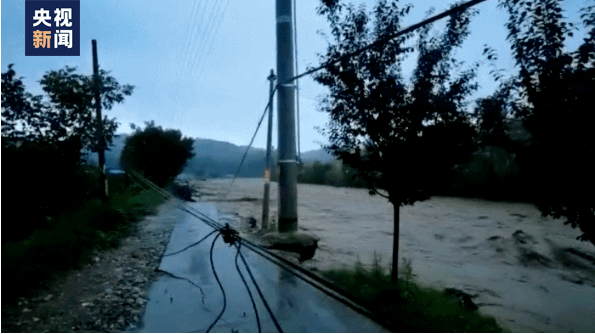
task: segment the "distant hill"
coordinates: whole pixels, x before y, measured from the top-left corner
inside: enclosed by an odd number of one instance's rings
[[[240,146],[227,142],[208,139],[196,138],[194,144],[195,156],[188,162],[184,172],[200,177],[226,177],[235,174],[247,146]],[[262,177],[265,166],[266,150],[252,147],[247,155],[239,175],[241,177]],[[109,151],[106,151],[106,168],[119,168],[119,159],[125,144],[127,134],[120,134],[115,136]],[[505,120],[506,130],[510,138],[514,141],[526,144],[531,140],[531,136],[524,128],[519,120]],[[326,163],[336,160],[322,149],[301,152],[302,163],[309,164],[317,161]],[[92,164],[97,164],[97,153],[90,153],[85,155],[85,159]],[[277,160],[277,153],[275,150],[272,155],[274,165]]]
[[[246,146],[240,146],[227,142],[208,139],[196,138],[194,144],[194,148],[195,156],[188,162],[184,172],[200,177],[224,177],[235,174],[246,149]],[[247,155],[239,175],[241,177],[259,177],[263,176],[265,166],[266,150],[258,148],[251,148]],[[125,144],[127,134],[119,134],[114,139],[112,144],[106,154],[106,168],[118,169],[120,156]],[[302,154],[302,162],[309,163],[316,161],[327,162],[333,160],[332,156],[328,155],[321,149],[304,152]],[[91,164],[97,165],[98,161],[97,153],[87,153],[84,158]],[[275,164],[277,155],[277,151],[273,151],[273,160]]]
[[[301,153],[301,158],[302,162],[307,163],[312,163],[316,161],[318,161],[324,163],[330,162],[336,159],[331,155],[327,153],[322,149],[317,149],[319,150],[313,150]]]

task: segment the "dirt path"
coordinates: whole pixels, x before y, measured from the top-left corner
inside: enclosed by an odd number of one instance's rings
[[[155,270],[158,266],[175,222],[175,209],[170,201],[161,205],[156,216],[150,216],[138,223],[138,232],[123,240],[119,248],[99,253],[94,256],[94,262],[78,270],[73,270],[59,278],[46,291],[40,291],[35,297],[19,299],[17,305],[2,305],[2,332],[122,332],[137,322],[144,311],[147,290],[158,274]]]
[[[462,290],[473,296],[482,313],[494,316],[504,327],[516,332],[594,332],[595,328],[595,248],[592,244],[576,241],[579,231],[563,224],[562,220],[543,218],[535,207],[529,204],[446,197],[437,197],[401,209],[400,257],[411,259],[416,280],[423,285],[446,288],[450,287]],[[314,259],[304,262],[304,266],[312,270],[351,267],[358,259],[365,264],[371,264],[375,254],[380,257],[383,265],[388,267],[392,252],[392,206],[383,198],[369,196],[366,190],[310,185],[298,185],[299,229],[320,238]],[[228,197],[222,198],[231,181],[225,179],[194,183],[201,195],[200,201],[215,201],[219,210],[230,219],[254,218],[261,224],[263,183],[256,179],[238,179]],[[271,217],[276,217],[277,201],[277,184],[272,183]]]

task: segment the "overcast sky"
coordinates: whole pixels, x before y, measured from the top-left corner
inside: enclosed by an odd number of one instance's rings
[[[117,133],[130,132],[129,123],[140,125],[151,120],[164,127],[179,129],[187,136],[228,141],[238,145],[248,145],[267,101],[269,84],[266,78],[276,65],[275,42],[275,1],[237,0],[164,1],[160,0],[81,0],[81,48],[79,57],[25,57],[25,0],[1,0],[1,64],[3,73],[10,63],[14,63],[17,74],[24,77],[28,90],[35,94],[42,94],[38,82],[45,71],[61,69],[66,65],[76,66],[81,73],[92,74],[91,39],[97,39],[99,66],[109,71],[122,84],[136,85],[134,94],[106,113],[121,123]],[[475,7],[481,12],[472,21],[472,33],[458,53],[460,59],[470,63],[481,59],[483,47],[486,43],[498,50],[499,57],[498,66],[513,74],[514,68],[509,52],[505,29],[506,13],[497,7],[497,0],[489,0]],[[318,65],[317,53],[325,52],[326,43],[316,30],[327,30],[328,25],[324,18],[316,15],[316,8],[321,0],[297,0],[298,63],[300,73],[308,66]],[[300,81],[301,151],[318,149],[325,140],[313,127],[325,125],[327,117],[317,109],[317,100],[326,90],[308,78]],[[440,13],[455,1],[445,0],[416,1],[410,1],[415,5],[404,25],[407,26],[423,19],[424,13],[432,6]],[[488,95],[496,86],[488,74],[489,68],[487,64],[477,77],[482,89],[473,98]],[[565,5],[566,15],[578,23],[578,9],[586,5],[588,0],[566,0]],[[253,146],[264,148],[266,140],[265,121]],[[574,50],[584,35],[582,29],[568,45]],[[410,59],[404,69],[405,74],[411,71],[414,59]],[[370,10],[376,1],[354,1],[356,3],[365,2]],[[275,128],[273,145],[277,146]]]

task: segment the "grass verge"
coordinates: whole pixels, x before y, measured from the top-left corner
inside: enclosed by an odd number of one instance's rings
[[[390,282],[390,277],[376,259],[371,270],[365,269],[359,261],[353,269],[330,270],[322,273],[329,280],[353,296],[364,306],[386,320],[401,332],[505,332],[492,317],[485,316],[463,306],[458,299],[449,295],[447,291],[439,291],[435,289],[421,287],[414,283],[410,262],[405,262],[398,285]]]
[[[111,196],[108,202],[104,203],[96,199],[87,202],[55,217],[43,228],[36,229],[26,240],[2,243],[2,279],[3,283],[2,304],[11,303],[19,297],[28,296],[39,288],[45,287],[56,275],[81,266],[89,262],[94,251],[118,246],[121,239],[135,231],[136,223],[148,214],[154,213],[162,200],[155,192],[134,187],[129,188]]]

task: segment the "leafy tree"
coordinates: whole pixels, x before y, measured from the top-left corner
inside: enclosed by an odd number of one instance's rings
[[[40,130],[45,127],[42,115],[48,115],[45,112],[45,107],[42,102],[42,96],[34,96],[28,92],[21,78],[17,77],[14,68],[14,64],[10,64],[7,71],[2,73],[2,77],[1,81],[2,85],[2,109],[1,113],[2,117],[2,137],[13,139],[34,140],[41,137],[44,133]]]
[[[89,176],[83,172],[80,163],[80,143],[75,137],[53,143],[38,141],[12,140],[2,137],[2,155],[7,163],[2,165],[2,218],[7,218],[7,222],[17,216],[19,223],[7,223],[3,227],[2,243],[8,240],[15,241],[28,237],[36,228],[45,227],[60,213],[87,200],[93,195],[95,182],[89,183]]]
[[[566,51],[564,45],[566,38],[573,35],[574,26],[564,20],[560,0],[529,1],[525,0],[501,0],[500,5],[508,11],[509,17],[507,24],[508,36],[519,73],[515,81],[516,98],[511,101],[533,138],[531,146],[519,153],[519,162],[524,170],[530,171],[536,196],[535,201],[544,216],[565,217],[572,227],[579,227],[583,233],[578,239],[595,243],[595,174],[595,138],[591,129],[595,119],[592,102],[595,91],[595,6],[582,8],[582,20],[588,35],[576,51]]]
[[[366,180],[371,193],[386,197],[394,207],[394,231],[392,280],[397,281],[399,226],[399,207],[429,198],[432,193],[445,186],[445,180],[449,180],[452,168],[455,164],[464,162],[473,150],[474,129],[466,112],[464,100],[477,86],[473,81],[478,64],[455,73],[462,64],[453,58],[453,53],[469,33],[469,24],[474,11],[467,10],[458,12],[450,17],[442,34],[432,34],[431,24],[421,29],[416,47],[419,54],[411,80],[407,81],[402,74],[401,65],[407,53],[414,48],[405,45],[413,34],[397,38],[330,66],[315,76],[315,80],[328,88],[330,92],[322,101],[321,110],[329,115],[330,119],[322,133],[328,137],[330,144],[324,148],[356,171],[358,176]],[[324,1],[319,8],[319,14],[326,15],[334,38],[324,55],[320,55],[321,62],[340,57],[399,31],[404,17],[412,5],[399,6],[397,1],[380,0],[369,15],[364,6],[343,5],[335,1]]]
[[[40,81],[42,88],[47,95],[47,100],[40,95],[34,96],[26,91],[22,79],[17,77],[11,63],[7,71],[2,73],[2,136],[7,138],[40,141],[51,143],[64,140],[71,137],[77,137],[83,146],[96,152],[98,143],[95,109],[94,89],[95,85],[93,75],[76,74],[76,68],[67,66],[63,69],[49,71],[45,73]],[[131,95],[134,87],[130,85],[121,85],[106,70],[99,70],[101,88],[100,93],[102,108],[108,110],[112,108],[115,103],[122,103],[125,96]],[[106,143],[110,144],[118,124],[115,120],[104,116],[103,123],[103,132]]]
[[[131,169],[141,173],[146,177],[158,185],[162,187],[172,181],[183,169],[188,159],[194,156],[193,149],[193,142],[192,138],[183,137],[179,130],[167,129],[157,126],[156,126],[153,121],[145,123],[145,129],[138,127],[133,124],[131,126],[135,132],[126,139],[126,143],[121,155],[120,162],[121,166],[127,170]]]
[[[476,102],[474,113],[477,118],[478,144],[482,147],[493,146],[502,147],[508,150],[512,150],[512,144],[510,139],[506,132],[505,118],[511,113],[508,109],[508,101],[511,97],[512,83],[510,80],[501,84],[499,88],[491,95],[487,97],[478,99]]]
[[[68,67],[64,70],[46,72],[41,81],[42,86],[49,99],[41,95],[35,96],[27,91],[21,77],[17,76],[12,63],[2,74],[2,154],[11,163],[3,165],[2,192],[8,196],[3,196],[2,203],[6,213],[17,213],[25,224],[13,224],[8,226],[10,230],[2,240],[19,240],[26,237],[36,228],[45,227],[60,213],[78,205],[94,196],[96,189],[95,184],[89,181],[93,178],[81,168],[81,148],[95,145],[97,137],[95,124],[92,76],[85,76],[74,73],[75,69]],[[103,105],[107,110],[115,103],[123,102],[123,95],[130,95],[133,86],[126,85],[122,87],[111,77],[105,71],[101,71]],[[114,120],[106,122],[105,132],[109,141],[114,132],[116,124]]]
[[[95,83],[93,75],[87,75],[77,74],[75,67],[67,66],[62,70],[47,72],[40,81],[43,89],[49,97],[49,107],[57,113],[60,126],[56,127],[58,137],[73,135],[79,137],[84,147],[96,152],[98,148],[97,133],[95,91]],[[110,110],[115,103],[122,103],[125,96],[130,96],[135,86],[129,85],[120,85],[115,78],[109,75],[109,71],[99,70],[100,86],[100,102],[103,110]],[[103,114],[103,136],[106,144],[111,143],[118,124],[114,118],[110,119]]]

